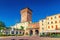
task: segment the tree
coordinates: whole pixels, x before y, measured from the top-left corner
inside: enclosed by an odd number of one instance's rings
[[[22,31],[23,29],[24,31],[24,27],[22,26],[20,26]]]
[[[5,29],[6,29],[5,23],[1,21],[0,22],[0,30]]]

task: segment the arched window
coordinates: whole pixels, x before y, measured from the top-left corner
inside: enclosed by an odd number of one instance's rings
[[[10,32],[13,34],[14,34],[14,31]]]
[[[18,31],[16,31],[16,34],[18,34]]]
[[[21,32],[20,33],[21,35]]]

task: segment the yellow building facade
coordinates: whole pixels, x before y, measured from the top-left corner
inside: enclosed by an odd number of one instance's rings
[[[39,29],[40,33],[40,34],[44,33],[47,29],[46,25],[47,27],[46,20],[47,19],[42,19],[39,21],[40,31]]]
[[[49,16],[45,19],[47,19],[47,30],[59,30],[60,28],[60,14],[56,14],[56,15]]]
[[[21,11],[20,15],[21,13],[21,23],[18,23],[13,26],[11,26],[11,28],[20,29],[21,29],[21,26],[23,26],[25,31],[24,30],[25,35],[26,33],[28,34],[32,33],[30,34],[35,35],[37,34],[40,35],[44,33],[51,32],[59,32],[60,28],[60,14],[56,14],[51,16],[48,16],[44,19],[42,19],[35,23],[32,23],[32,12],[29,8],[25,8],[22,10]]]
[[[52,33],[50,32],[54,33],[58,32],[59,34],[60,30],[59,32],[60,28],[60,14],[54,14],[56,15],[48,16],[46,18],[39,21],[40,29],[40,33],[49,33],[47,32]]]

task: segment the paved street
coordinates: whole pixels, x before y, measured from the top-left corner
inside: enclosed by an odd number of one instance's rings
[[[10,36],[12,37],[8,37],[0,38],[0,40],[60,40],[60,38],[53,38],[45,37],[33,36],[29,37],[31,36],[21,36],[15,37],[17,36]]]

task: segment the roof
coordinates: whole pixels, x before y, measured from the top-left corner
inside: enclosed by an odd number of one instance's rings
[[[28,7],[24,7],[26,8],[20,9],[22,10],[27,8],[28,9],[31,11],[33,11]]]
[[[39,27],[39,23],[32,23],[28,25],[28,28],[38,28]]]

